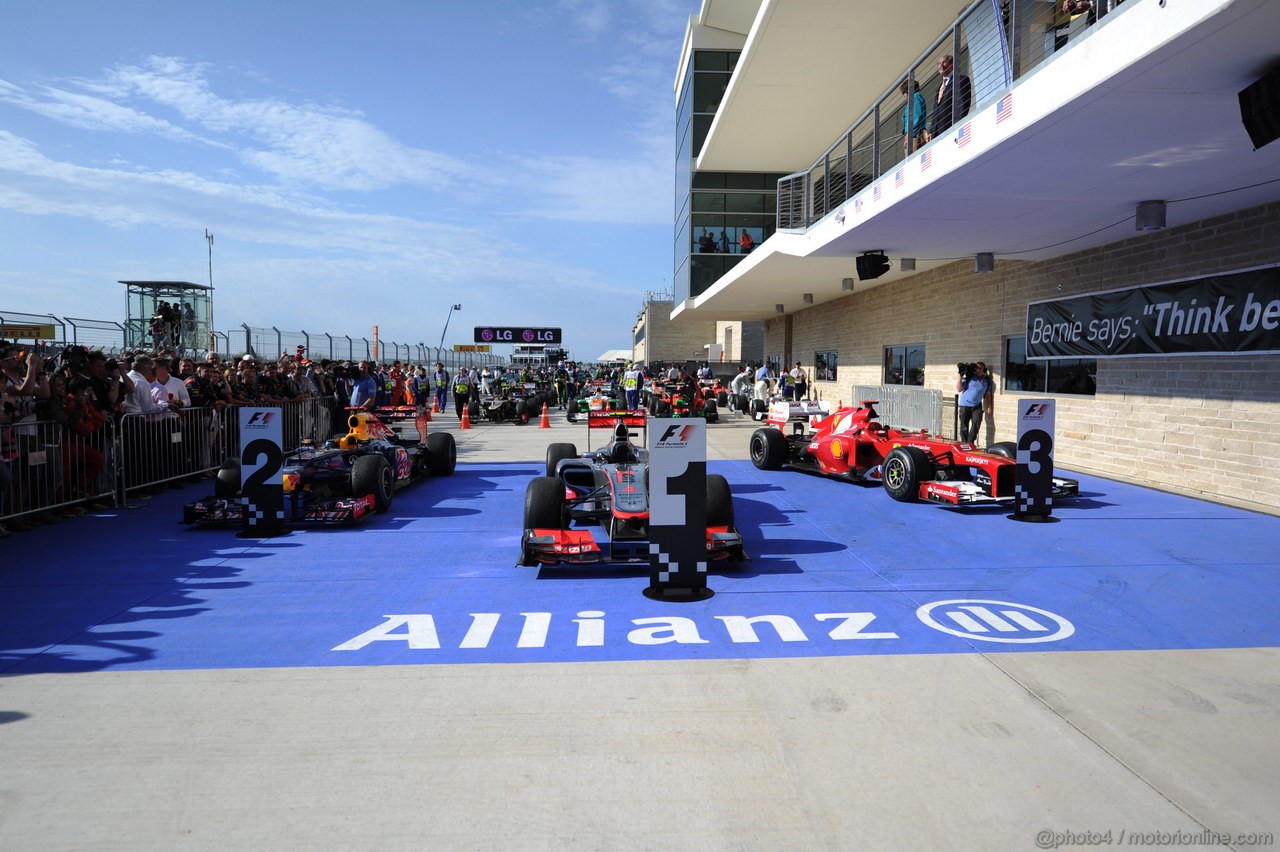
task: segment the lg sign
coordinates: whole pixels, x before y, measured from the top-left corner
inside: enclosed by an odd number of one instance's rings
[[[562,340],[562,330],[558,328],[505,327],[474,327],[474,342],[479,343],[547,344],[560,344]]]

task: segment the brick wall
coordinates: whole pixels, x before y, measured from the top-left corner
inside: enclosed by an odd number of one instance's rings
[[[634,356],[648,365],[657,362],[674,362],[681,363],[691,360],[706,360],[707,354],[706,345],[717,341],[717,325],[715,320],[672,322],[669,319],[674,303],[667,301],[647,303],[642,321],[646,329],[645,339],[642,345],[633,347]]]
[[[1099,248],[1037,263],[998,259],[994,274],[977,275],[970,259],[919,274],[903,282],[883,285],[792,315],[789,363],[800,359],[811,373],[815,350],[839,350],[839,381],[816,383],[815,389],[825,400],[851,402],[853,384],[880,384],[884,346],[922,342],[926,347],[926,386],[954,395],[955,362],[983,360],[994,370],[997,386],[994,416],[986,426],[986,442],[1016,438],[1015,401],[1029,394],[1002,390],[1004,339],[1025,334],[1026,304],[1032,301],[1199,276],[1280,263],[1280,203],[1151,234],[1140,235]],[[1098,361],[1096,397],[1057,396],[1057,462],[1060,466],[1279,513],[1280,507],[1280,355],[1123,358]],[[787,323],[780,318],[765,322],[765,352],[783,352]]]

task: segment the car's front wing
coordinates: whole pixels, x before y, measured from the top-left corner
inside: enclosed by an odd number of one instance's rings
[[[587,529],[570,529],[537,528],[526,530],[523,537],[523,547],[525,558],[539,564],[649,563],[649,541],[641,539],[599,542]],[[706,527],[707,560],[713,561],[741,560],[746,558],[741,535],[735,529],[728,527]]]
[[[315,525],[326,526],[350,524],[357,522],[374,513],[375,505],[373,495],[312,500],[294,499],[286,495],[284,525],[295,526]],[[242,498],[226,498],[209,497],[184,505],[182,524],[211,527],[243,527],[246,521],[247,507]]]

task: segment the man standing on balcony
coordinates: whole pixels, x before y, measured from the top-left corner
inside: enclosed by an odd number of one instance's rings
[[[936,138],[951,127],[955,121],[967,115],[971,107],[972,92],[970,78],[964,75],[954,73],[954,64],[952,55],[944,55],[938,61],[938,69],[941,76],[941,81],[937,96],[930,129],[931,137]]]

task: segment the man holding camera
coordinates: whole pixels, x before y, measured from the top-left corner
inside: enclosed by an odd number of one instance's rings
[[[975,363],[961,363],[957,365],[959,374],[956,384],[956,390],[959,395],[958,401],[960,441],[972,444],[976,443],[984,412],[990,416],[993,404],[993,388],[984,362],[979,361]]]

